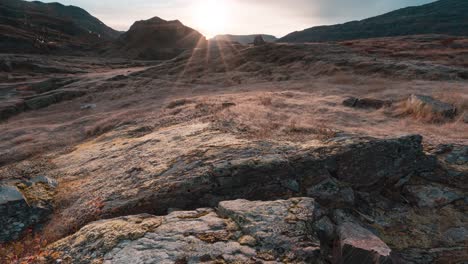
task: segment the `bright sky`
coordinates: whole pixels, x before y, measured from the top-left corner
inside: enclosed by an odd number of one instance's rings
[[[112,28],[123,31],[127,30],[135,21],[146,19],[157,16],[167,20],[177,19],[186,25],[198,30],[207,37],[212,37],[217,34],[255,34],[259,33],[270,34],[280,37],[294,31],[320,25],[341,23],[353,20],[357,20],[385,13],[398,8],[423,4],[435,1],[433,0],[54,0],[56,1],[47,0],[43,2],[59,2],[65,5],[73,5],[83,8]]]

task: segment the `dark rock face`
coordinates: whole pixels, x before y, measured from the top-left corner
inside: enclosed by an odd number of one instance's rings
[[[298,32],[294,32],[280,39],[279,42],[305,42],[334,41],[358,39],[407,35],[434,34],[441,34],[463,36],[468,36],[468,22],[465,15],[468,11],[468,4],[466,1],[452,0],[441,0],[432,3],[416,7],[409,7],[398,10],[379,16],[359,21],[354,21],[339,25],[314,27]]]
[[[198,46],[202,47],[207,44],[205,37],[193,29],[183,25],[180,21],[166,21],[157,17],[148,20],[135,22],[130,29],[117,40],[115,45],[117,50],[113,53],[120,56],[123,55],[130,58],[139,59],[156,60],[163,59],[171,59],[185,51],[190,50]]]
[[[409,185],[405,187],[405,192],[407,193],[407,197],[416,204],[419,208],[431,208],[444,206],[449,204],[457,200],[463,199],[463,195],[457,191],[448,187],[433,185]]]
[[[379,109],[384,107],[388,107],[392,105],[392,101],[387,101],[369,98],[365,98],[361,99],[353,97],[349,97],[343,101],[343,105],[349,107],[367,109]]]
[[[39,176],[29,181],[25,182],[16,183],[16,185],[0,185],[0,243],[3,243],[18,239],[24,231],[30,228],[34,228],[45,221],[52,211],[52,203],[54,192],[56,185],[55,181],[46,177]]]
[[[37,1],[32,2],[19,0],[2,0],[0,4],[0,37],[2,40],[0,43],[0,52],[7,53],[54,53],[84,51],[91,49],[95,44],[102,43],[117,38],[119,33],[103,24],[103,23],[85,11],[77,7],[71,6],[66,6],[56,3],[52,3],[48,4]]]
[[[443,117],[450,118],[454,118],[457,113],[457,108],[452,105],[435,99],[429,96],[421,95],[412,95],[408,100],[408,104],[414,109],[422,109],[429,108],[434,114],[439,115]]]

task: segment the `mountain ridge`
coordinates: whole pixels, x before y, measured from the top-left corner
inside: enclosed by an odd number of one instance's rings
[[[445,34],[459,36],[467,36],[468,34],[468,1],[448,0],[441,0],[424,5],[408,7],[396,10],[377,16],[361,20],[339,24],[313,27],[300,31],[293,32],[279,39],[278,42],[310,42],[333,41],[339,41],[359,39],[385,37],[427,34]]]
[[[2,0],[0,3],[0,36],[3,40],[0,46],[0,52],[45,53],[60,50],[74,51],[81,50],[89,50],[97,43],[113,40],[118,37],[120,33],[107,26],[101,21],[90,14],[85,10],[75,6],[66,6],[59,3],[44,3],[37,1],[30,2],[19,0]]]
[[[255,34],[243,35],[223,34],[219,34],[221,35],[217,35],[210,40],[221,41],[238,42],[238,43],[246,45],[247,44],[253,43],[256,36],[261,35],[263,39],[267,42],[275,42],[279,39],[278,38],[272,35],[264,34]]]

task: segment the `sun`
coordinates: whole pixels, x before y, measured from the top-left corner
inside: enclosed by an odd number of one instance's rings
[[[227,0],[197,0],[194,4],[192,9],[195,26],[199,30],[208,38],[211,38],[218,34],[224,33],[226,26],[228,18],[228,5]]]

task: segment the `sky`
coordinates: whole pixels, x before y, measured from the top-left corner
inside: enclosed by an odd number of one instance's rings
[[[73,5],[83,8],[109,26],[117,30],[126,31],[135,21],[148,19],[156,16],[168,20],[179,20],[186,25],[196,29],[206,36],[211,37],[217,34],[269,34],[281,37],[289,33],[314,26],[340,23],[367,18],[385,13],[400,8],[419,5],[432,2],[435,0],[57,0],[53,1],[45,0],[42,2],[59,2],[65,5]]]

